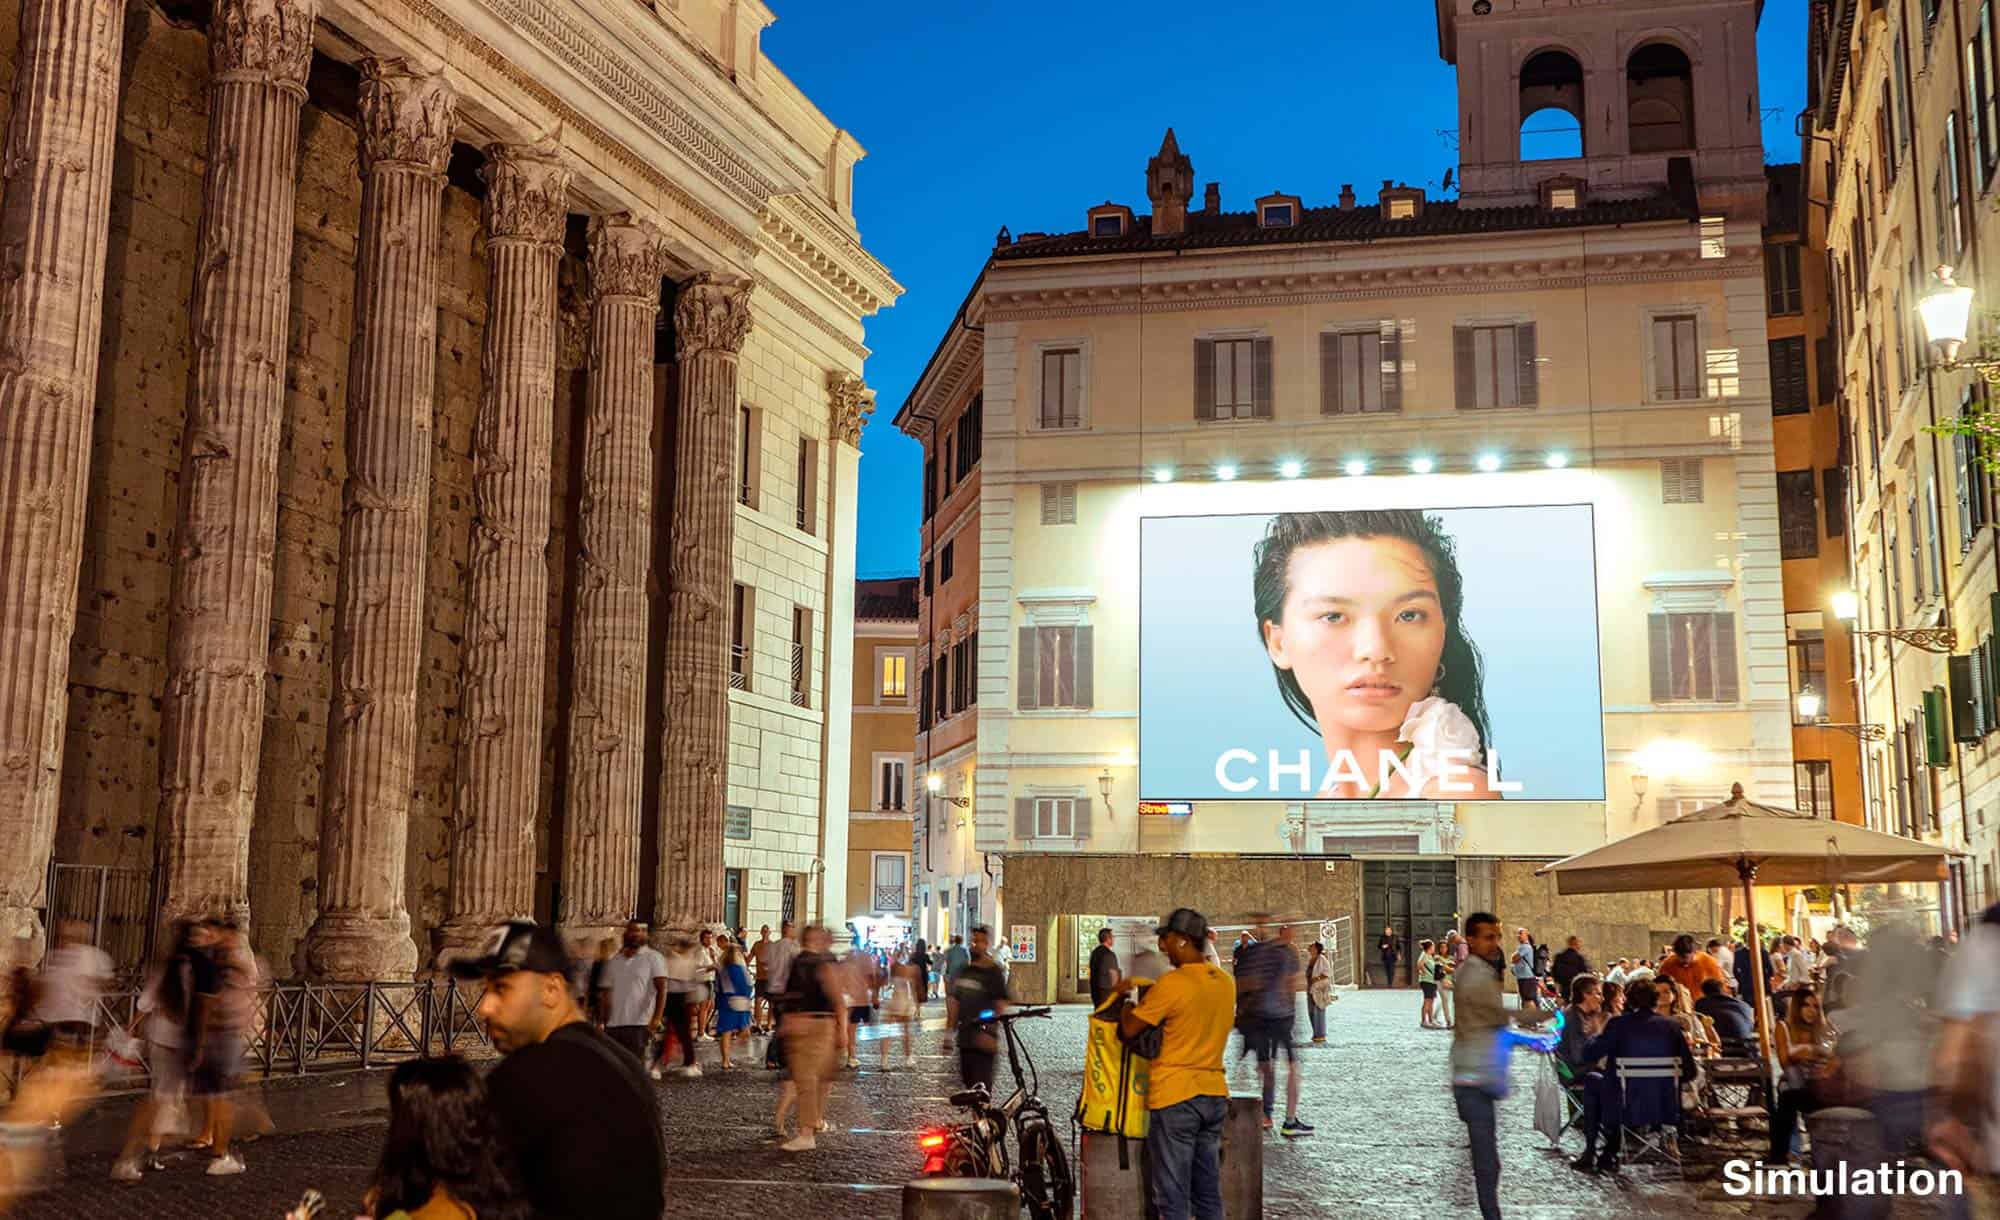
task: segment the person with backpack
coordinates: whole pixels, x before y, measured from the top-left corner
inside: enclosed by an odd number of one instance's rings
[[[989,1016],[982,1021],[982,1014],[999,1014],[1010,1001],[1006,976],[999,962],[989,954],[990,932],[983,924],[970,929],[971,952],[968,962],[959,970],[952,991],[958,1021],[957,1042],[963,1087],[969,1088],[982,1083],[991,1093],[997,1065],[998,1033]]]

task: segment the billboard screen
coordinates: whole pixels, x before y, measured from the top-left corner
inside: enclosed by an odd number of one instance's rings
[[[1140,795],[1144,800],[1601,800],[1605,797],[1593,518],[1588,504],[1149,517],[1141,520]]]

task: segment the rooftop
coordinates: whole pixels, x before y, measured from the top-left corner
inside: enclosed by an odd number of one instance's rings
[[[914,622],[918,617],[918,577],[910,576],[856,581],[855,621],[899,621]]]

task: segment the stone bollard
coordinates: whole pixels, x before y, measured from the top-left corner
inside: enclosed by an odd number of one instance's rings
[[[1121,1136],[1086,1130],[1081,1136],[1078,1173],[1081,1213],[1085,1220],[1146,1220],[1152,1213],[1147,1183],[1144,1139],[1124,1139],[1121,1164]]]
[[[928,1178],[907,1182],[902,1191],[902,1220],[1020,1220],[1021,1204],[1018,1188],[1012,1182],[990,1179],[964,1178]]]
[[[1263,1161],[1262,1096],[1230,1096],[1220,1148],[1220,1168],[1223,1214],[1233,1220],[1244,1220],[1262,1216],[1263,1190]]]

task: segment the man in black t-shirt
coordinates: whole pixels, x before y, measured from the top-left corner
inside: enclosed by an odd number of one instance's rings
[[[1113,992],[1122,976],[1117,955],[1111,946],[1113,935],[1109,927],[1099,930],[1096,948],[1092,951],[1089,961],[1089,979],[1093,1008],[1101,1008],[1106,998]]]
[[[530,1203],[541,1220],[658,1220],[664,1210],[664,1150],[657,1101],[637,1062],[591,1025],[568,987],[569,955],[553,930],[528,921],[515,921],[503,927],[490,954],[454,962],[451,969],[461,977],[486,979],[486,989],[476,1009],[495,1045],[506,1057],[487,1077],[491,1103],[514,1148]]]
[[[970,933],[971,958],[959,972],[953,985],[952,995],[956,999],[959,1024],[957,1035],[963,1085],[985,1084],[990,1094],[993,1087],[999,1046],[997,1029],[988,1015],[1005,1011],[1009,998],[1005,974],[1000,965],[989,953],[990,933],[985,926],[975,926]]]

